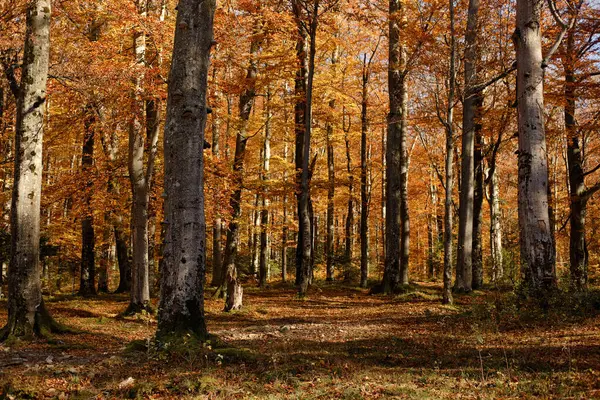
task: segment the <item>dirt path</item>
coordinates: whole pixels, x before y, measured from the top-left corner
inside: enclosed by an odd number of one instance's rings
[[[221,312],[222,301],[207,300],[208,328],[219,339],[207,345],[194,343],[168,351],[170,355],[143,348],[157,327],[152,317],[121,318],[117,315],[127,307],[127,298],[120,296],[104,296],[95,299],[65,298],[48,302],[51,312],[62,322],[84,333],[55,336],[52,340],[0,348],[0,381],[3,393],[16,398],[295,398],[307,399],[414,398],[600,398],[600,318],[582,318],[574,322],[555,320],[527,323],[491,306],[478,295],[461,297],[457,308],[439,305],[437,286],[423,284],[410,293],[393,298],[369,295],[354,289],[325,286],[312,292],[308,299],[298,300],[292,287],[259,291],[253,288],[246,289],[246,308],[241,312],[230,314]],[[3,306],[0,322],[6,318]],[[126,346],[136,339],[137,346]]]

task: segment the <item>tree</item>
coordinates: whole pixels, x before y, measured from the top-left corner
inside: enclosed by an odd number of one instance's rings
[[[237,310],[242,307],[243,288],[238,280],[238,270],[235,263],[240,232],[241,202],[244,177],[244,163],[248,138],[247,127],[256,95],[256,82],[258,71],[256,56],[260,44],[256,29],[250,45],[250,58],[246,76],[245,87],[239,99],[239,108],[240,126],[237,133],[234,159],[232,167],[235,181],[235,188],[230,197],[230,205],[233,211],[227,234],[224,259],[225,277],[227,293],[226,294],[225,311]]]
[[[22,71],[20,84],[13,80],[10,85],[17,100],[17,112],[14,169],[14,181],[11,210],[11,258],[8,275],[9,286],[8,299],[8,322],[0,331],[0,340],[5,340],[10,337],[29,337],[33,335],[44,335],[49,332],[61,330],[59,325],[54,322],[45,308],[41,290],[39,255],[40,229],[40,204],[42,181],[42,147],[44,128],[44,119],[43,106],[46,100],[46,92],[50,47],[51,4],[49,0],[36,0],[29,3],[27,9],[26,28]]]
[[[521,262],[525,283],[531,291],[544,295],[556,288],[555,245],[548,204],[548,171],[546,139],[544,125],[545,116],[543,112],[544,96],[543,86],[544,78],[544,71],[547,61],[542,56],[541,23],[542,2],[535,0],[517,0],[516,27],[513,37],[517,58],[517,103],[519,146],[518,151],[518,183],[519,190],[518,199],[521,257]]]
[[[475,134],[477,122],[476,117],[480,92],[473,91],[478,79],[477,66],[479,56],[477,45],[477,39],[479,0],[469,0],[468,19],[465,37],[465,49],[464,71],[465,91],[463,109],[463,122],[461,164],[461,181],[459,211],[459,224],[455,290],[468,292],[472,290],[473,272],[473,233],[474,218],[478,218],[474,213],[475,153]]]
[[[206,97],[210,54],[213,43],[213,21],[216,4],[214,0],[181,0],[178,6],[172,61],[169,82],[164,144],[165,152],[165,234],[163,264],[161,279],[161,298],[158,316],[157,338],[190,332],[204,339],[207,335],[204,312],[205,237],[203,154],[205,125],[207,117]]]
[[[145,101],[141,98],[142,90],[143,70],[145,61],[146,45],[146,36],[141,27],[134,28],[133,37],[134,58],[137,71],[133,81],[133,88],[132,92],[133,104],[129,129],[128,169],[133,198],[131,215],[133,260],[132,277],[132,286],[129,306],[125,313],[136,313],[143,310],[150,311],[149,256],[149,245],[148,212],[150,197],[150,191],[157,148],[159,129],[159,114],[160,106],[157,99],[152,99]],[[146,0],[136,0],[137,12],[142,20],[146,18],[148,5]],[[146,120],[146,132],[144,132],[142,118],[145,113]],[[143,164],[146,157],[146,165]]]

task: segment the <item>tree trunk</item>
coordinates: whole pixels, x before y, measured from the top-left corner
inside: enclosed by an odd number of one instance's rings
[[[345,140],[347,165],[348,181],[348,199],[347,212],[345,224],[345,244],[344,267],[344,279],[347,280],[350,278],[350,271],[352,267],[354,240],[353,234],[354,218],[354,177],[352,172],[351,161],[350,143],[348,133],[345,134]]]
[[[389,0],[389,52],[388,83],[390,110],[388,117],[388,124],[386,158],[386,225],[385,260],[384,273],[381,286],[384,293],[388,294],[393,292],[405,276],[402,265],[403,258],[408,255],[407,226],[403,218],[407,217],[408,205],[403,203],[404,196],[403,191],[406,177],[405,136],[406,87],[405,81],[406,67],[406,58],[401,36],[401,27],[406,18],[403,3],[398,0]]]
[[[95,280],[95,239],[93,221],[93,216],[90,204],[91,200],[93,181],[92,176],[94,143],[95,141],[95,125],[94,109],[90,106],[85,109],[84,125],[85,127],[82,156],[82,173],[86,180],[83,198],[85,214],[82,218],[81,228],[82,234],[82,249],[80,273],[80,285],[78,294],[84,296],[96,295]]]
[[[503,277],[504,273],[503,268],[502,239],[501,218],[499,194],[499,187],[497,173],[494,166],[490,165],[489,188],[489,200],[488,200],[490,211],[490,248],[492,263],[492,281],[496,282]]]
[[[287,178],[288,180],[287,170],[284,170],[283,175],[283,183],[286,190],[284,190],[282,200],[282,222],[283,226],[282,231],[281,264],[281,278],[284,283],[287,281],[287,265],[288,267],[287,249],[288,231],[289,229],[287,225],[288,210],[287,201]],[[283,160],[287,162],[288,158],[288,148],[287,133],[284,141],[283,156]],[[287,117],[286,120],[287,123]]]
[[[370,73],[365,53],[364,57],[363,68],[361,114],[361,205],[361,218],[360,229],[361,251],[361,270],[360,287],[366,288],[368,281],[369,265],[368,254],[369,250],[368,235],[368,225],[369,205],[367,181],[367,143],[368,125],[367,112],[368,108],[367,87]]]
[[[565,102],[564,115],[567,140],[567,153],[571,216],[570,223],[570,240],[569,245],[570,255],[571,288],[576,291],[587,291],[588,269],[588,255],[585,224],[587,209],[587,194],[584,180],[583,159],[581,145],[582,138],[575,119],[576,105],[576,98],[575,87],[576,83],[575,72],[575,41],[573,29],[568,32],[566,44],[566,52],[564,60],[565,79],[564,90]]]
[[[469,0],[467,27],[465,38],[465,56],[464,63],[465,95],[463,109],[463,122],[461,164],[461,175],[459,205],[459,218],[457,256],[455,290],[462,292],[468,292],[472,290],[473,272],[473,254],[472,250],[473,242],[474,194],[474,170],[475,166],[474,157],[474,143],[477,103],[477,93],[472,89],[477,83],[478,76],[477,72],[478,52],[476,41],[477,37],[479,0]]]
[[[204,136],[206,120],[206,97],[210,52],[213,42],[213,19],[216,5],[214,0],[180,0],[178,7],[172,62],[169,80],[167,112],[165,127],[164,149],[165,157],[165,233],[163,267],[161,273],[161,290],[157,337],[166,339],[173,334],[179,337],[184,332],[190,332],[205,340],[207,335],[204,313],[205,238],[203,155]]]
[[[237,310],[242,307],[243,288],[238,280],[238,271],[235,262],[239,237],[239,220],[241,216],[241,202],[244,173],[244,162],[248,137],[246,131],[247,125],[256,95],[255,90],[258,70],[255,58],[259,45],[258,39],[254,39],[251,43],[249,64],[246,77],[246,87],[240,96],[239,103],[239,114],[241,122],[236,138],[235,154],[233,164],[233,174],[235,181],[235,189],[230,196],[230,205],[233,211],[228,230],[224,258],[226,293],[225,311]]]
[[[59,328],[47,312],[42,299],[39,258],[40,204],[42,177],[43,110],[42,106],[46,100],[46,90],[50,45],[50,26],[51,6],[49,0],[36,0],[30,2],[27,9],[26,28],[21,84],[16,92],[17,104],[13,191],[11,209],[11,258],[8,273],[8,314],[7,323],[0,332],[0,341],[12,337],[29,337],[33,335],[44,335]]]
[[[328,180],[327,210],[326,221],[326,243],[325,247],[326,257],[326,281],[334,281],[334,216],[335,210],[334,206],[335,188],[335,162],[333,136],[334,130],[333,117],[329,116],[326,127],[327,141],[327,158]],[[338,57],[338,47],[336,46],[332,53],[331,62],[334,75]],[[329,101],[329,107],[332,113],[334,113],[336,106],[335,98]]]
[[[216,209],[217,213],[213,221],[213,243],[212,266],[212,275],[211,286],[214,286],[218,287],[222,285],[223,279],[222,240],[222,223],[221,216]],[[213,157],[218,161],[220,157],[220,130],[219,119],[215,113],[212,113],[212,145],[211,149]],[[217,69],[213,67],[213,81],[215,98],[218,94],[216,87],[217,78],[216,73]],[[218,200],[215,195],[214,203],[217,204]]]
[[[270,122],[271,116],[270,102],[271,98],[270,89],[268,86],[267,90],[266,109],[265,136],[263,146],[263,174],[262,178],[263,182],[262,198],[261,221],[260,244],[259,281],[260,286],[263,287],[267,284],[269,268],[268,243],[269,208],[268,188],[265,186],[268,184],[271,152],[270,142],[271,138]]]
[[[448,79],[448,98],[446,116],[444,123],[446,135],[445,181],[444,231],[444,262],[443,281],[442,304],[453,304],[451,284],[452,278],[452,238],[453,216],[453,201],[452,197],[454,182],[454,139],[453,124],[454,102],[456,86],[456,44],[455,23],[454,0],[449,0],[450,34],[450,55]]]
[[[521,254],[521,261],[525,283],[531,291],[536,292],[544,296],[550,291],[556,288],[555,249],[548,206],[548,177],[547,154],[544,125],[543,87],[544,73],[542,63],[542,48],[540,26],[540,16],[543,2],[532,0],[517,0],[516,29],[513,37],[517,55],[517,102],[519,143],[518,158],[519,171],[518,176],[519,188],[518,199]]]
[[[296,147],[297,184],[298,214],[299,223],[296,274],[296,282],[300,296],[304,296],[310,283],[312,256],[311,226],[309,173],[310,147],[312,120],[312,92],[315,64],[316,42],[316,32],[318,20],[318,14],[319,0],[314,0],[312,10],[308,12],[308,24],[302,16],[302,7],[297,0],[292,0],[292,6],[299,32],[296,47],[298,63],[298,70],[296,76]],[[306,39],[305,30],[309,33],[308,54],[306,54]]]
[[[144,103],[141,98],[142,90],[143,69],[145,63],[146,41],[145,33],[137,26],[133,36],[134,55],[136,64],[138,70],[133,82],[134,90],[132,95],[134,102],[129,130],[129,144],[128,167],[133,199],[131,215],[133,260],[132,277],[132,289],[130,293],[130,303],[126,313],[136,313],[144,310],[151,311],[150,298],[149,271],[149,244],[148,213],[151,183],[157,146],[159,126],[159,109],[158,100],[151,100],[146,102],[146,136],[144,134],[140,116],[143,115]],[[136,4],[141,18],[146,18],[146,0],[138,0]],[[147,162],[144,166],[145,154],[147,154]],[[149,141],[147,151],[145,141]]]
[[[474,165],[474,191],[473,214],[472,271],[472,289],[476,290],[482,288],[483,284],[483,265],[482,242],[482,210],[484,193],[483,170],[483,155],[482,150],[483,146],[482,127],[481,125],[483,98],[480,92],[477,97],[475,132]]]

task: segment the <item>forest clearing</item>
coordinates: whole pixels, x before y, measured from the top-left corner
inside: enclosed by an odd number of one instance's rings
[[[506,299],[507,293],[480,292],[459,297],[455,306],[441,306],[439,285],[424,283],[413,285],[406,293],[390,299],[386,296],[370,296],[363,290],[319,282],[308,299],[298,299],[292,285],[248,290],[245,311],[222,313],[222,302],[208,299],[206,303],[208,330],[215,336],[205,348],[197,342],[172,350],[167,356],[146,347],[156,328],[156,320],[150,316],[118,317],[129,301],[126,296],[104,295],[89,299],[62,295],[48,303],[49,310],[61,322],[82,331],[77,334],[58,335],[51,340],[35,342],[12,349],[0,348],[1,381],[4,398],[57,398],[61,399],[160,398],[354,399],[561,398],[591,399],[600,396],[600,314],[579,309],[578,316],[568,316],[574,309],[561,309],[544,318],[536,314],[539,310],[518,310]],[[494,303],[495,296],[506,309],[485,306]]]

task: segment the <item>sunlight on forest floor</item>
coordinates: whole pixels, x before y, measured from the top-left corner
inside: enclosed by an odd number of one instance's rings
[[[59,321],[83,331],[79,334],[56,335],[49,340],[0,348],[0,398],[108,399],[113,398],[299,398],[303,399],[452,398],[600,398],[600,318],[597,312],[575,318],[553,315],[543,318],[527,317],[510,308],[504,299],[510,295],[481,292],[457,298],[457,306],[447,307],[439,304],[439,286],[425,283],[398,297],[369,296],[366,292],[346,287],[322,285],[313,289],[307,299],[299,300],[291,286],[273,288],[263,291],[247,287],[244,311],[228,314],[222,313],[222,300],[206,300],[209,332],[219,338],[211,344],[186,346],[166,352],[149,351],[145,345],[156,329],[156,321],[151,317],[124,318],[119,315],[128,305],[127,295],[103,295],[90,299],[68,296],[48,300],[48,308]],[[5,304],[1,304],[0,322],[4,324],[6,317]]]

